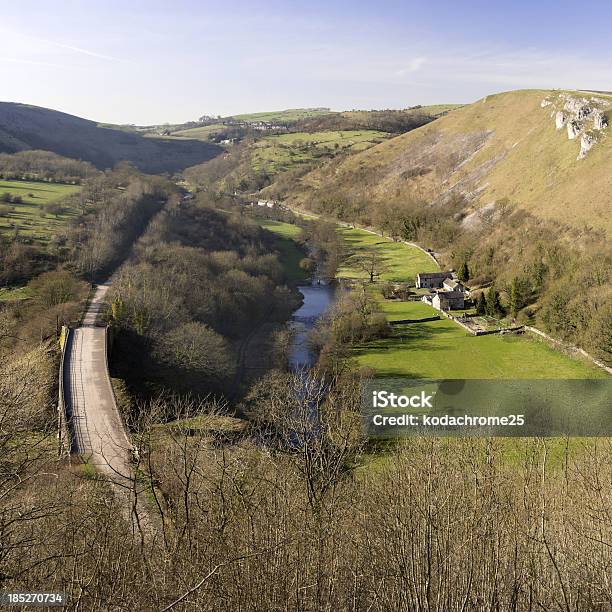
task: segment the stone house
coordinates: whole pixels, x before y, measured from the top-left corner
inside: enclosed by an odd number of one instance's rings
[[[443,282],[442,286],[444,290],[449,291],[456,291],[465,292],[465,288],[463,284],[459,281],[451,278],[446,278]]]
[[[432,306],[438,310],[448,311],[451,310],[463,309],[465,305],[465,296],[463,291],[440,291],[434,295],[431,302]]]
[[[446,279],[452,279],[453,275],[452,272],[435,272],[431,273],[418,273],[416,277],[416,288],[422,288],[429,289],[442,288],[443,284]]]

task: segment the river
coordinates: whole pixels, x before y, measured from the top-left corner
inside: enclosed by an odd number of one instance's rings
[[[318,356],[309,344],[308,339],[309,332],[313,329],[318,319],[325,314],[334,301],[336,289],[330,285],[314,281],[311,285],[297,287],[303,297],[303,304],[293,314],[290,325],[293,332],[288,358],[288,364],[291,371],[301,371],[312,368],[316,363]]]

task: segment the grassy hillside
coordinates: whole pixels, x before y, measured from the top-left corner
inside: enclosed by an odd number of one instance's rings
[[[401,110],[359,110],[335,112],[324,109],[299,109],[284,111],[247,114],[225,118],[217,123],[195,126],[191,124],[183,126],[166,126],[165,130],[174,138],[190,138],[199,140],[219,142],[225,139],[238,141],[248,136],[258,139],[263,135],[256,124],[262,122],[268,124],[268,128],[286,131],[297,134],[315,136],[327,132],[332,133],[374,131],[389,134],[401,134],[426,124],[438,117],[460,107],[460,105],[447,104],[443,105],[420,106]]]
[[[227,127],[219,123],[217,124],[212,124],[199,127],[179,130],[172,132],[172,137],[179,138],[191,138],[191,139],[207,141],[213,136],[220,132],[223,132]]]
[[[25,236],[37,242],[45,243],[75,215],[75,211],[72,206],[64,205],[50,211],[45,211],[45,205],[51,203],[58,203],[70,195],[81,190],[78,186],[28,181],[10,181],[0,180],[0,233],[11,234],[16,233],[21,236]],[[4,201],[5,199],[17,197],[21,201],[14,202]]]
[[[362,252],[377,252],[383,260],[385,265],[385,270],[379,279],[384,281],[405,282],[414,282],[417,273],[438,271],[438,267],[431,258],[420,250],[370,233],[360,229],[340,227],[338,231],[351,253],[358,254]],[[338,270],[338,278],[355,278],[366,281],[367,274],[351,265],[350,260]]]
[[[261,121],[264,122],[277,122],[281,123],[297,121],[297,120],[329,114],[332,112],[329,108],[306,108],[304,109],[290,109],[278,111],[271,111],[234,115],[228,118],[238,121],[255,122]]]
[[[23,104],[0,102],[0,152],[10,153],[32,149],[40,149],[54,152],[67,157],[89,161],[102,170],[124,160],[130,161],[140,170],[150,173],[174,172],[211,159],[222,150],[211,144],[192,140],[183,142],[175,140],[148,138],[125,130],[100,127],[97,123],[56,111]]]
[[[518,91],[489,96],[475,103],[458,109],[425,126],[388,141],[359,155],[351,157],[337,167],[316,171],[303,180],[302,196],[294,196],[299,201],[312,196],[311,189],[342,190],[355,197],[368,197],[376,200],[416,193],[426,201],[442,200],[452,194],[460,194],[468,199],[467,213],[490,203],[507,197],[512,204],[542,218],[580,228],[587,226],[609,230],[612,222],[608,207],[612,190],[612,176],[609,171],[612,143],[607,129],[598,134],[599,141],[583,160],[576,159],[580,149],[579,139],[568,140],[566,129],[556,130],[552,106],[541,107],[541,102],[551,91]],[[610,102],[607,114],[612,110],[612,97],[599,95],[595,96]],[[561,92],[554,92],[551,97],[557,99]]]
[[[364,150],[380,142],[389,136],[385,133],[371,130],[361,131],[327,131],[310,133],[298,132],[265,137],[253,145],[251,165],[253,169],[271,174],[293,169],[301,164],[312,162],[319,158],[334,155],[340,152],[356,152]]]

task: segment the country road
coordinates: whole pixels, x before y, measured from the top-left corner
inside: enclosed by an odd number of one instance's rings
[[[99,472],[116,482],[129,481],[132,470],[130,461],[132,447],[116,405],[108,372],[106,349],[106,328],[100,324],[99,317],[109,284],[98,285],[81,326],[73,330],[66,347],[63,382],[66,411],[71,423],[72,447],[70,452],[81,454]]]

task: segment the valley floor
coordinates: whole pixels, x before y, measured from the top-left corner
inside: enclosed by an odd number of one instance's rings
[[[436,321],[395,325],[391,337],[362,344],[353,348],[351,352],[358,367],[371,368],[379,376],[392,376],[417,378],[498,379],[562,379],[607,378],[606,372],[585,360],[569,356],[530,336],[498,335],[472,336],[452,321],[442,318]],[[361,229],[340,227],[339,231],[353,252],[362,249],[377,249],[387,261],[388,269],[381,280],[413,282],[417,272],[436,270],[436,266],[430,257],[420,250],[407,244],[390,240]],[[379,292],[374,290],[389,321],[424,318],[438,314],[436,310],[421,302],[407,302],[383,300]],[[295,238],[287,223],[266,222],[267,229],[278,232],[285,238]],[[365,274],[348,266],[339,269],[338,277],[365,279]]]
[[[378,376],[394,376],[415,378],[488,379],[526,379],[607,378],[605,371],[585,361],[570,357],[550,347],[544,342],[524,336],[506,335],[472,336],[452,321],[442,318],[435,321],[397,325],[393,327],[394,335],[389,338],[369,342],[355,348],[352,353],[360,367],[372,368]],[[382,307],[390,320],[398,320],[434,316],[438,312],[421,302],[383,302]]]

